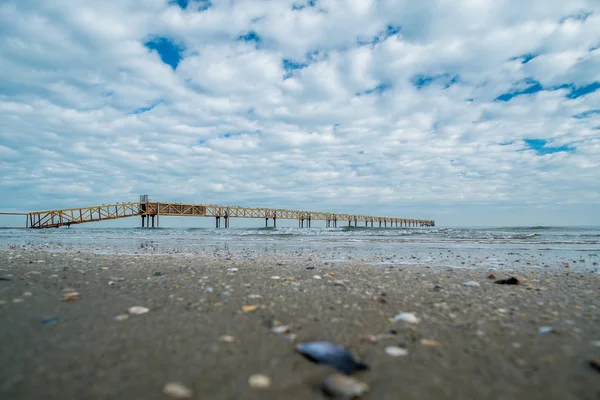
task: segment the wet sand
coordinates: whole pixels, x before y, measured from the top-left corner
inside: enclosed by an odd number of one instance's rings
[[[325,339],[344,347],[371,366],[369,370],[352,375],[371,386],[363,399],[600,399],[600,373],[589,366],[589,360],[600,356],[600,274],[574,272],[560,264],[551,268],[502,270],[429,268],[425,266],[374,266],[359,262],[327,263],[314,257],[225,257],[113,256],[22,251],[0,251],[0,276],[10,280],[0,280],[0,344],[0,399],[167,399],[162,387],[169,382],[180,382],[192,390],[194,399],[319,399],[319,383],[334,370],[312,363],[293,350],[296,343]],[[269,331],[273,319],[291,325],[295,340]],[[271,377],[269,389],[249,388],[248,378],[255,373]],[[150,312],[120,321],[114,320],[133,306],[149,307]],[[415,325],[391,320],[400,312],[413,312],[421,321]],[[498,285],[486,277],[492,272],[498,279],[517,276],[520,285]],[[408,350],[408,356],[390,357],[384,348],[397,345]],[[65,288],[79,293],[78,301],[63,302]],[[365,334],[380,335],[375,344],[360,337]],[[258,305],[255,311],[243,312],[243,305]],[[58,317],[54,323],[43,324],[43,317]],[[481,287],[464,286],[465,281],[476,281]],[[436,341],[438,346],[424,345],[422,339]],[[541,327],[552,327],[551,333],[540,333]],[[233,337],[233,342],[222,341],[224,335]]]

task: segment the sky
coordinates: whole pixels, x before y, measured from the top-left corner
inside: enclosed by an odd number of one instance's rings
[[[93,2],[69,0],[1,0],[0,5],[0,211],[31,211],[136,201],[142,193],[157,201],[269,207],[435,220],[441,226],[508,225],[600,225],[600,3],[596,0],[344,0],[106,0]]]

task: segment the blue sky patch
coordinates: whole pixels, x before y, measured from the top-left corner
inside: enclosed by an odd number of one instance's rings
[[[531,53],[528,53],[514,57],[510,59],[512,61],[517,60],[521,61],[522,64],[526,64],[538,56],[538,54]]]
[[[357,96],[365,95],[374,94],[372,93],[380,94],[384,92],[392,89],[392,85],[388,83],[383,82],[373,88],[368,89],[362,92],[358,92],[354,94]]]
[[[317,0],[308,0],[303,4],[297,3],[292,5],[292,10],[296,11],[300,11],[308,7],[308,8],[316,6]]]
[[[414,75],[411,79],[411,83],[418,89],[428,86],[433,83],[438,81],[444,83],[444,88],[447,88],[460,81],[460,76],[456,75],[451,76],[450,74],[446,73],[447,74],[432,75],[428,75],[422,74]]]
[[[600,109],[594,109],[592,110],[588,110],[584,112],[574,115],[573,116],[574,118],[579,119],[583,119],[596,114],[600,114]]]
[[[299,70],[307,67],[309,63],[305,62],[299,62],[289,59],[283,59],[282,61],[282,65],[286,73],[284,76],[284,80],[289,78],[293,75],[293,71]]]
[[[200,0],[199,2],[198,0],[198,5],[197,10],[201,12],[204,11],[205,11],[212,7],[213,3],[209,0]]]
[[[176,44],[171,40],[167,38],[163,37],[158,37],[146,42],[144,45],[149,49],[157,52],[164,63],[170,66],[174,71],[178,65],[182,58],[182,53],[184,48]]]
[[[535,150],[538,155],[544,155],[551,154],[559,152],[572,152],[574,149],[566,145],[560,146],[547,146],[548,141],[543,139],[524,139],[525,144],[528,146],[528,149]]]
[[[520,82],[528,86],[523,89],[514,89],[497,97],[494,101],[508,101],[517,96],[531,94],[536,93],[544,89],[542,86],[537,80],[531,78],[527,78]]]
[[[191,2],[198,6],[196,7],[197,11],[204,11],[212,7],[212,2],[209,0],[170,0],[169,3],[171,5],[177,5],[182,9],[187,9]]]
[[[169,3],[171,5],[178,5],[180,8],[185,9],[187,8],[189,3],[188,0],[170,0]]]
[[[569,20],[573,20],[586,21],[589,16],[593,15],[593,12],[585,10],[581,10],[577,12],[566,16],[561,18],[559,21],[560,25]]]
[[[596,90],[600,89],[600,82],[596,81],[587,85],[578,87],[573,84],[567,86],[572,90],[566,97],[570,99],[574,99],[596,91]]]
[[[130,114],[136,115],[145,113],[152,110],[153,109],[163,101],[158,101],[148,106],[138,108],[129,113]]]
[[[250,31],[237,37],[237,40],[249,43],[253,42],[257,46],[260,42],[261,44],[261,39],[259,35],[255,32],[254,31]]]
[[[401,25],[388,25],[385,30],[381,31],[376,35],[372,37],[365,38],[365,37],[357,37],[357,43],[359,46],[368,45],[374,45],[378,43],[382,42],[386,40],[391,36],[398,34],[401,30]]]

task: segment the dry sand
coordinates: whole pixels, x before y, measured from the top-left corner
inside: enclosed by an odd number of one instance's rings
[[[167,382],[179,382],[191,390],[195,399],[319,399],[319,384],[333,369],[312,363],[294,351],[294,344],[323,339],[344,347],[371,366],[369,370],[352,375],[371,387],[363,399],[600,399],[600,374],[588,362],[600,355],[600,275],[550,269],[502,271],[369,266],[359,262],[339,264],[288,257],[279,259],[229,260],[218,257],[140,257],[0,251],[0,276],[10,280],[0,280],[0,341],[0,399],[167,399],[162,389]],[[273,318],[292,327],[296,340],[269,331]],[[271,378],[267,389],[250,388],[248,378],[257,373]],[[114,318],[134,306],[149,307],[149,312],[119,321]],[[520,280],[520,285],[498,285],[486,277],[491,272],[501,279],[514,275]],[[421,322],[412,324],[390,320],[400,312],[414,312]],[[384,352],[389,345],[408,349],[408,356],[393,357]],[[79,293],[77,301],[63,301],[65,288]],[[374,344],[359,335],[380,335]],[[464,281],[476,281],[481,287],[465,287]],[[258,306],[254,311],[243,312],[244,305]],[[43,323],[43,317],[59,318],[53,323]],[[542,327],[552,327],[552,333],[539,333]]]

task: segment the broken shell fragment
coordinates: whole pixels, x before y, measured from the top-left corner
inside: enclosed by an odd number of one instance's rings
[[[64,292],[63,295],[63,301],[68,302],[73,302],[79,300],[79,294],[80,293],[72,291],[74,292]]]
[[[423,346],[430,347],[439,347],[440,345],[440,343],[438,341],[424,338],[420,340],[420,342]]]
[[[354,399],[361,396],[363,394],[368,391],[369,387],[366,383],[362,382],[351,377],[339,374],[334,374],[327,377],[322,384],[322,390],[327,396],[335,398],[350,399]]]
[[[280,326],[272,327],[271,332],[278,334],[286,334],[291,332],[291,327],[288,325],[284,325]]]
[[[193,394],[192,390],[186,387],[182,384],[177,382],[166,383],[163,388],[163,392],[173,398],[184,399],[191,398]]]
[[[128,309],[129,314],[134,315],[139,315],[144,314],[149,312],[149,308],[148,308],[141,306],[133,306]]]
[[[296,345],[296,350],[308,359],[318,364],[327,364],[348,375],[351,375],[354,371],[369,369],[369,366],[361,361],[355,359],[351,353],[343,348],[328,342],[309,342]]]
[[[247,313],[255,311],[258,307],[257,305],[245,305],[242,307],[242,311]]]
[[[385,348],[385,352],[389,355],[393,357],[397,357],[406,356],[408,355],[408,350],[400,347],[394,346],[389,346]]]
[[[253,388],[262,389],[268,388],[271,384],[271,380],[268,376],[260,374],[256,374],[251,376],[250,376],[248,380],[249,386]]]

